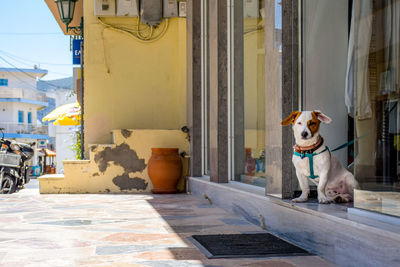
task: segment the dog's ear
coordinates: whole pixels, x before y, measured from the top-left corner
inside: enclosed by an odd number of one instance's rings
[[[293,111],[288,117],[281,121],[281,125],[286,126],[287,126],[294,122],[297,117],[301,112],[297,111]]]
[[[320,110],[316,110],[312,112],[315,113],[318,119],[322,122],[327,124],[333,121],[332,120],[332,119],[326,115],[321,112]]]

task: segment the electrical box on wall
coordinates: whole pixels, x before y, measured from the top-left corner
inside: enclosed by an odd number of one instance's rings
[[[115,0],[94,0],[94,15],[97,16],[115,16],[116,10],[115,4]]]
[[[138,0],[117,0],[117,16],[132,17],[136,17],[139,15],[138,8]]]
[[[186,17],[187,5],[186,1],[180,1],[179,4],[179,17]]]
[[[259,1],[257,0],[244,0],[244,18],[258,18],[259,16]]]
[[[178,17],[178,5],[177,0],[163,0],[163,17]]]
[[[155,26],[161,23],[162,19],[162,0],[141,0],[140,3],[140,13],[141,21],[151,26]]]

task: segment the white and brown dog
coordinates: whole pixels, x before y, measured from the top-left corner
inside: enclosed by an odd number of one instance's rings
[[[294,111],[285,119],[281,123],[284,127],[293,124],[293,128],[296,144],[294,147],[294,153],[292,161],[296,169],[296,173],[302,192],[301,196],[292,200],[294,202],[304,202],[308,200],[308,196],[310,191],[308,179],[310,178],[317,186],[318,196],[319,203],[344,202],[349,202],[353,200],[353,194],[354,188],[358,186],[357,182],[352,174],[342,166],[338,159],[333,155],[325,144],[323,139],[319,133],[320,122],[329,123],[333,120],[319,111]]]

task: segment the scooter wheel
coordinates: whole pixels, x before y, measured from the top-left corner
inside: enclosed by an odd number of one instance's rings
[[[0,190],[0,194],[11,194],[15,192],[16,190],[17,184],[16,186],[16,181],[15,177],[13,177],[7,174],[6,173],[3,177],[2,181],[1,179]]]

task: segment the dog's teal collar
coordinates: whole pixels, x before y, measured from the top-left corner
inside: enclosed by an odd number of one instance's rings
[[[308,178],[313,179],[315,179],[319,177],[314,175],[313,162],[313,157],[320,154],[326,152],[324,151],[328,151],[330,155],[330,151],[328,147],[326,145],[325,149],[320,152],[316,153],[296,152],[298,151],[294,150],[294,155],[298,156],[302,159],[304,159],[304,157],[307,157],[309,160],[310,176],[308,176]]]

